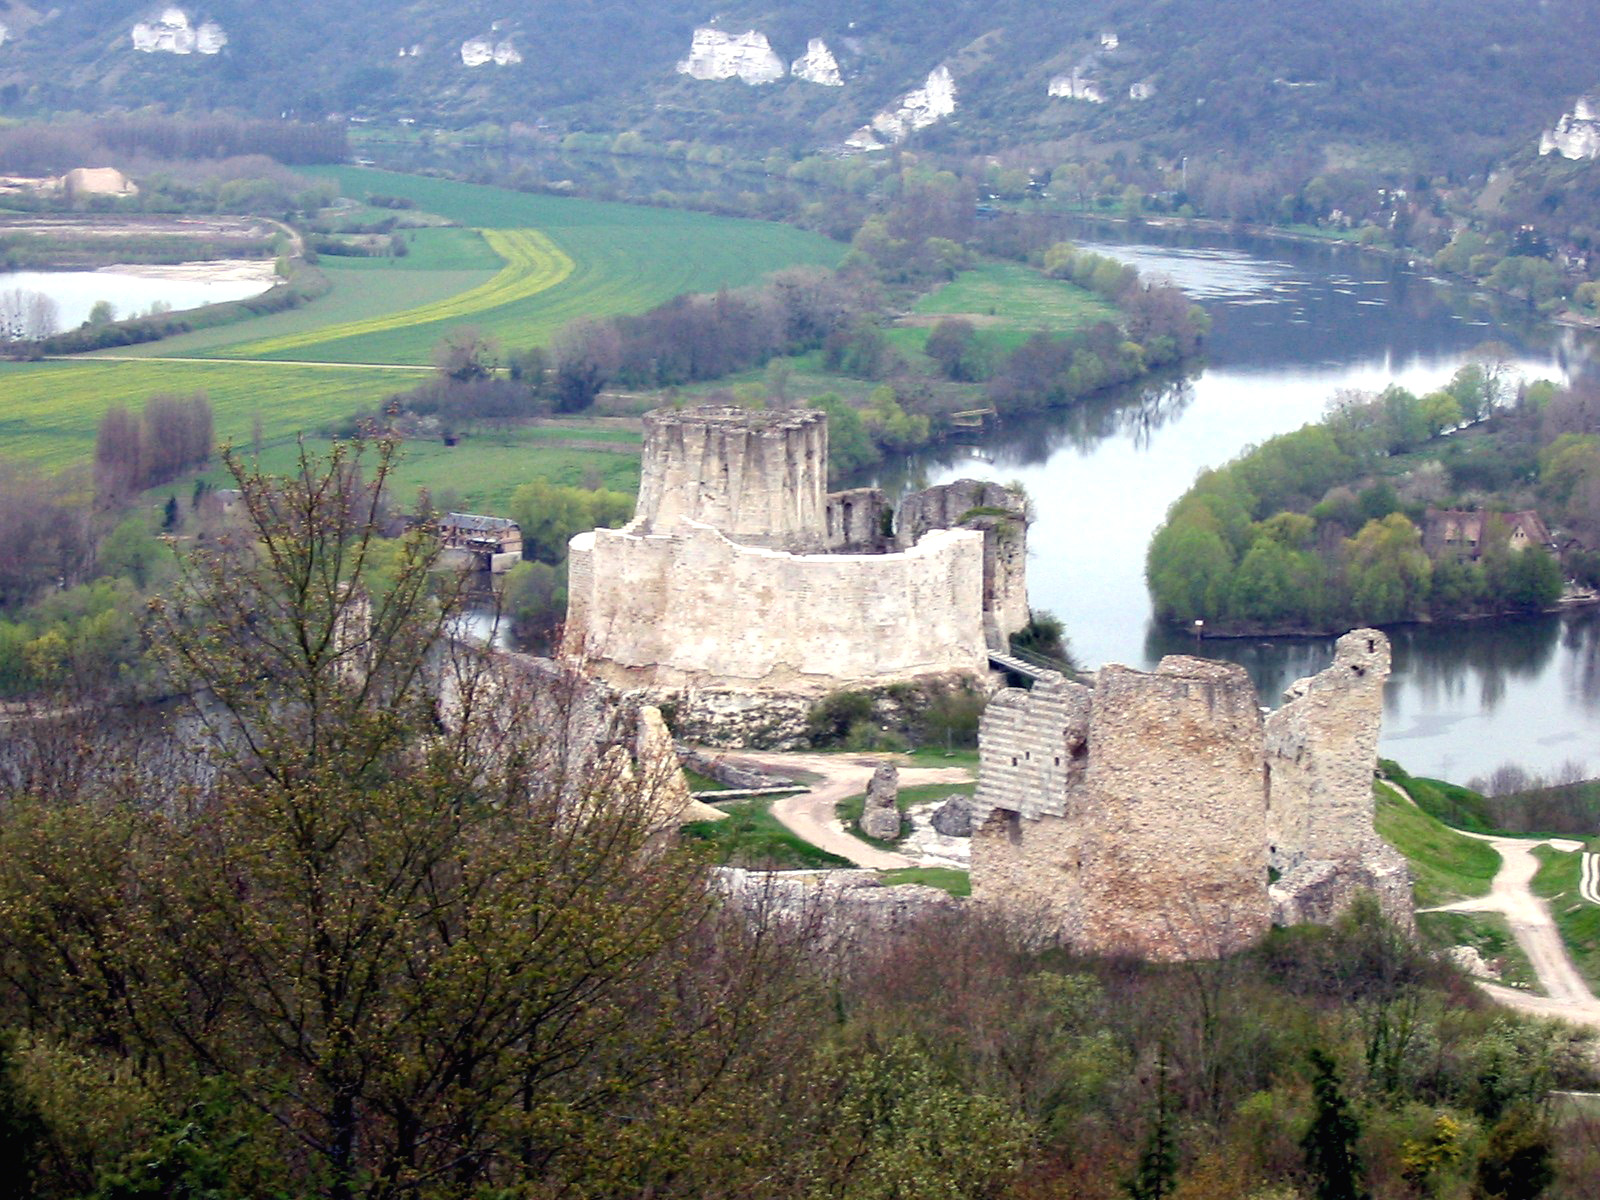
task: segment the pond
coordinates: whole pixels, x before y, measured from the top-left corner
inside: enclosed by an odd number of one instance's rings
[[[271,261],[229,260],[222,262],[143,266],[119,266],[90,271],[27,271],[0,273],[0,294],[16,290],[46,295],[57,305],[57,326],[60,331],[75,329],[87,321],[94,305],[103,299],[113,306],[115,320],[149,313],[153,305],[163,305],[170,311],[181,311],[215,303],[244,299],[266,292],[277,280]]]

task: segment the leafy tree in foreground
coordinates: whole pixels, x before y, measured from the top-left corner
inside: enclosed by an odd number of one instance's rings
[[[578,724],[584,706],[563,679],[533,687],[448,639],[459,584],[434,573],[435,539],[425,527],[411,532],[381,580],[373,570],[379,502],[395,449],[382,443],[369,486],[359,484],[363,446],[336,448],[327,464],[303,457],[293,478],[264,479],[231,462],[248,522],[243,536],[196,552],[158,616],[172,679],[195,699],[210,770],[160,790],[87,787],[64,799],[0,801],[0,1023],[28,1026],[34,1059],[102,1081],[80,1100],[58,1084],[54,1131],[65,1139],[116,1086],[133,1113],[120,1146],[80,1146],[59,1190],[83,1192],[118,1162],[150,1161],[181,1146],[205,1178],[251,1178],[262,1161],[278,1164],[289,1192],[344,1197],[463,1195],[483,1187],[554,1191],[609,1177],[623,1192],[750,1038],[755,957],[719,941],[702,870],[689,852],[660,844],[650,781]],[[179,1118],[207,1091],[207,1079],[226,1082],[229,1105],[209,1111],[202,1146]]]

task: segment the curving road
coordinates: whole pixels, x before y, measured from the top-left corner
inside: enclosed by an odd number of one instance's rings
[[[840,755],[782,752],[743,751],[723,755],[728,761],[794,776],[802,773],[820,779],[808,791],[774,801],[771,812],[785,827],[803,839],[858,866],[882,870],[920,865],[919,861],[905,855],[876,849],[847,832],[834,814],[836,804],[865,791],[879,762],[897,760],[895,755]],[[974,775],[965,768],[919,768],[900,765],[899,782],[902,787],[942,783],[970,783]]]
[[[1530,885],[1539,865],[1531,850],[1546,843],[1562,850],[1578,850],[1582,843],[1557,839],[1542,841],[1477,834],[1457,830],[1467,836],[1490,844],[1501,854],[1502,864],[1485,896],[1418,911],[1491,912],[1505,916],[1517,942],[1531,962],[1545,996],[1534,996],[1505,986],[1479,981],[1478,985],[1497,1002],[1533,1015],[1561,1018],[1600,1029],[1600,1003],[1573,964],[1545,902],[1533,893]],[[1402,789],[1395,790],[1410,801]]]

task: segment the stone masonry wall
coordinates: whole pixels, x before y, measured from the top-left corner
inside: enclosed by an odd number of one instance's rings
[[[1284,873],[1307,860],[1357,860],[1380,843],[1373,829],[1373,779],[1383,707],[1383,687],[1391,669],[1388,637],[1374,629],[1358,629],[1339,638],[1332,666],[1314,676],[1299,680],[1288,689],[1285,704],[1267,719],[1265,748],[1268,773],[1268,828],[1272,865]]]
[[[639,532],[658,532],[683,518],[711,525],[739,543],[799,551],[820,551],[825,545],[825,487],[828,459],[826,415],[816,409],[762,412],[735,408],[704,407],[681,410],[659,410],[646,414],[640,491],[632,528]]]
[[[1101,670],[1093,690],[1053,677],[1029,692],[1008,689],[993,700],[980,726],[982,757],[972,858],[973,896],[1039,918],[1048,929],[1082,950],[1165,959],[1204,957],[1238,948],[1258,938],[1269,926],[1264,798],[1261,783],[1262,723],[1248,674],[1236,666],[1175,655],[1148,674],[1114,666]]]
[[[981,763],[971,860],[972,896],[1038,922],[1039,931],[1085,950],[1157,958],[1209,957],[1253,942],[1273,922],[1332,921],[1364,890],[1375,894],[1389,919],[1411,928],[1410,869],[1373,829],[1372,780],[1390,647],[1377,630],[1357,630],[1340,639],[1332,667],[1295,685],[1284,708],[1263,722],[1254,689],[1242,667],[1185,656],[1168,657],[1149,675],[1118,666],[1103,667],[1091,689],[1051,675],[1030,690],[1008,689],[993,698],[980,724]],[[1283,877],[1268,887],[1269,854]]]
[[[985,632],[991,649],[1006,651],[1010,635],[1024,628],[1030,619],[1026,585],[1026,506],[1020,494],[998,483],[964,479],[905,496],[896,515],[896,542],[902,548],[910,546],[932,529],[973,528],[984,533],[984,592]]]
[[[736,544],[709,526],[681,520],[671,535],[642,535],[629,531],[597,530],[573,539],[568,632],[602,678],[622,687],[738,686],[748,690],[817,694],[851,683],[900,679],[953,672],[980,674],[986,665],[982,620],[982,536],[974,531],[936,530],[909,551],[882,555],[800,555]]]

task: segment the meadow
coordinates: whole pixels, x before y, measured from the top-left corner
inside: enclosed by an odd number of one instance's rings
[[[891,342],[904,353],[919,352],[932,326],[942,319],[958,317],[970,321],[994,347],[1004,350],[1014,349],[1035,332],[1066,333],[1104,321],[1120,321],[1119,311],[1089,291],[1067,281],[1053,279],[1023,264],[1004,260],[987,260],[919,299],[908,316],[889,334]]]
[[[137,410],[151,394],[205,392],[211,401],[218,441],[245,442],[251,438],[258,418],[264,439],[276,441],[319,428],[416,384],[420,373],[410,369],[325,367],[294,363],[239,363],[163,361],[120,361],[93,358],[74,361],[0,365],[0,442],[6,456],[51,470],[90,464],[97,427],[103,411],[117,403]]]
[[[356,168],[332,168],[315,172],[333,178],[357,201],[372,193],[408,197],[423,211],[459,225],[406,231],[409,252],[403,258],[323,258],[322,268],[334,284],[330,295],[297,309],[147,345],[56,362],[0,365],[0,442],[5,454],[52,470],[89,463],[99,418],[114,403],[137,408],[152,393],[205,391],[211,398],[219,441],[249,442],[259,421],[264,445],[287,444],[299,433],[314,433],[415,384],[437,341],[465,323],[499,337],[507,349],[545,343],[567,322],[578,317],[642,311],[680,293],[753,283],[771,271],[798,264],[833,265],[843,252],[835,242],[788,226],[514,191]],[[434,489],[455,480],[460,494],[493,500],[538,474],[569,483],[593,476],[629,491],[637,478],[636,447],[620,452],[546,444],[560,439],[530,436],[528,443],[477,436],[450,455],[421,444],[411,448],[408,476]]]
[[[681,211],[543,195],[359,168],[329,168],[309,172],[334,179],[352,199],[375,193],[408,198],[422,211],[459,223],[467,229],[418,231],[411,236],[412,252],[403,259],[351,260],[327,267],[335,292],[366,294],[379,306],[350,320],[317,312],[326,301],[315,302],[268,331],[263,320],[234,326],[227,341],[206,339],[206,354],[345,363],[424,364],[434,344],[456,326],[469,323],[514,348],[547,343],[569,320],[645,310],[684,292],[703,292],[753,283],[772,271],[798,264],[834,266],[844,252],[837,242],[788,226]],[[476,230],[501,264],[495,276],[480,279],[452,299],[420,293],[430,272],[484,268],[483,253],[463,240]],[[186,343],[169,352],[197,354],[203,347]]]

